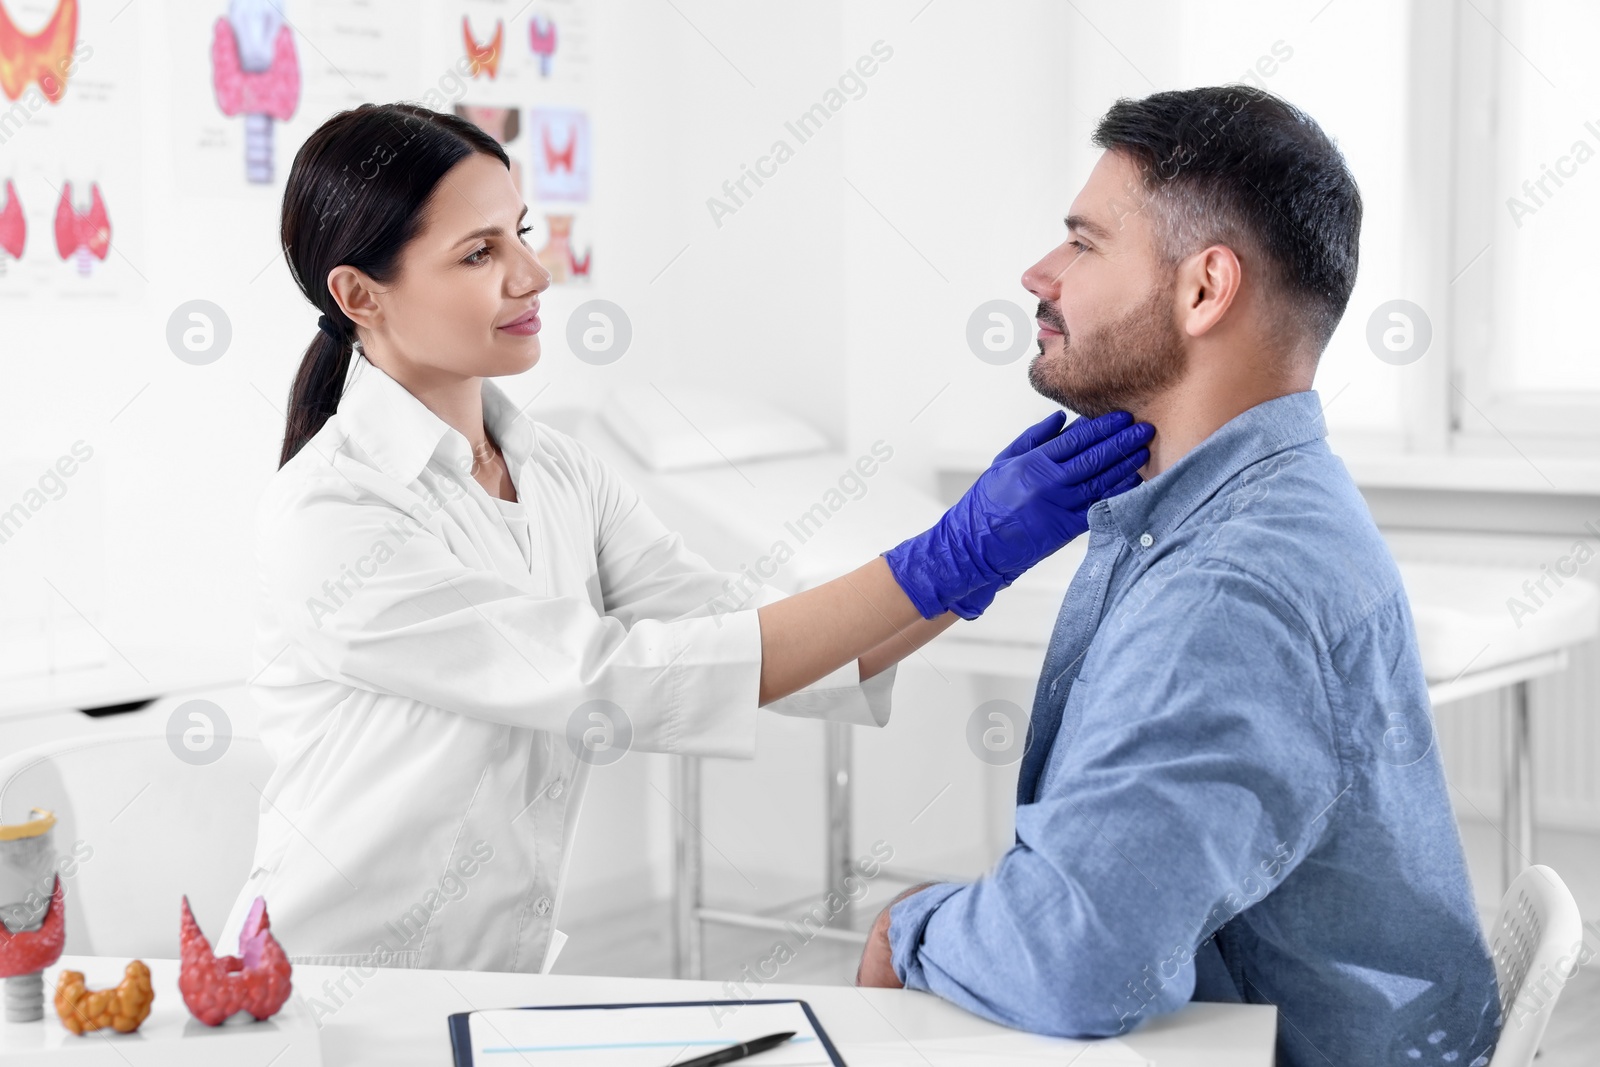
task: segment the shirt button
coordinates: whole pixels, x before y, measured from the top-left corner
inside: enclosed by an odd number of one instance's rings
[[[1151,534],[1147,532],[1140,535],[1139,542],[1142,547],[1148,548],[1153,544],[1154,540]]]
[[[562,781],[558,779],[551,784],[548,791],[549,797],[553,799],[559,798],[563,791],[563,786]]]
[[[541,916],[548,914],[552,906],[552,900],[547,896],[541,896],[535,903],[535,912]]]

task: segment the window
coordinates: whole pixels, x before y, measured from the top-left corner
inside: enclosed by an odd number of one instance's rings
[[[1593,61],[1592,45],[1600,36],[1600,7],[1584,0],[1475,0],[1456,9],[1455,35],[1454,257],[1458,274],[1451,283],[1451,381],[1449,418],[1453,446],[1468,453],[1504,449],[1506,442],[1528,455],[1553,452],[1576,438],[1600,439],[1600,333],[1593,322],[1600,309],[1600,268],[1593,251],[1600,224],[1600,73]]]
[[[1218,6],[1182,4],[1178,8],[1176,77],[1165,88],[1245,82],[1275,92],[1308,113],[1338,145],[1362,190],[1364,205],[1359,274],[1345,314],[1322,356],[1315,382],[1330,428],[1344,435],[1386,440],[1400,436],[1407,421],[1402,408],[1402,383],[1416,377],[1413,367],[1396,366],[1374,357],[1366,336],[1368,318],[1377,307],[1398,298],[1416,299],[1402,274],[1405,244],[1412,236],[1404,224],[1407,169],[1409,51],[1412,39],[1409,5],[1388,0],[1337,0],[1333,4],[1286,5],[1270,0],[1252,0]]]

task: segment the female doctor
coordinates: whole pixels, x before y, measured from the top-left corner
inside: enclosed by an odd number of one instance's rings
[[[524,240],[524,207],[501,145],[466,120],[413,105],[367,105],[331,117],[297,152],[284,195],[280,241],[297,285],[324,316],[294,380],[280,464],[258,508],[259,605],[252,689],[275,770],[263,792],[253,866],[217,944],[231,952],[253,898],[264,896],[275,934],[296,963],[522,971],[544,970],[594,745],[718,757],[752,757],[758,709],[882,726],[896,663],[961,617],[974,619],[1011,580],[1085,529],[1089,504],[1136,485],[1152,429],[1121,412],[1063,427],[1060,411],[1022,434],[935,526],[837,579],[789,598],[766,586],[748,610],[712,615],[726,579],[665,527],[606,463],[575,440],[527,417],[490,378],[528,371],[539,359],[539,297],[551,280]]]

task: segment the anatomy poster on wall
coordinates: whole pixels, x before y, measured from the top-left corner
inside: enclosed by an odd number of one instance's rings
[[[590,116],[592,74],[591,22],[587,0],[475,0],[441,12],[428,41],[428,62],[459,76],[460,97],[453,109],[498,138],[512,159],[512,176],[529,205],[530,241],[556,285],[586,285],[593,275],[592,208],[593,129]],[[458,88],[454,79],[423,89],[441,92]]]
[[[110,6],[74,0],[0,0],[0,301],[46,298],[112,300],[137,295],[143,283],[137,263],[144,258],[140,206],[143,202],[141,144],[139,136],[140,74],[131,43],[140,39],[142,11],[127,10],[116,19]]]
[[[419,56],[418,36],[423,0],[216,0],[180,0],[170,6],[174,121],[173,149],[176,173],[205,195],[248,194],[253,190],[278,196],[296,151],[310,133],[332,113],[364,103],[407,98]]]
[[[411,101],[468,118],[498,138],[512,159],[512,178],[530,206],[531,241],[557,284],[586,283],[592,271],[592,52],[589,0],[242,0],[176,0],[169,6],[174,172],[195,195],[278,198],[299,145],[330,115],[365,102]]]

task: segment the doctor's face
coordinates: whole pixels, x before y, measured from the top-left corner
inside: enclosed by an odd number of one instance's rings
[[[1176,273],[1156,251],[1150,211],[1140,209],[1146,197],[1137,167],[1127,156],[1109,151],[1103,154],[1069,210],[1067,240],[1026,271],[1022,284],[1038,298],[1039,352],[1029,367],[1030,382],[1039,393],[1083,416],[1094,417],[1118,409],[1134,411],[1182,378],[1186,362],[1184,336],[1177,324]]]
[[[421,232],[404,248],[398,282],[374,295],[381,310],[374,345],[421,378],[432,370],[451,377],[492,377],[519,373],[532,367],[540,357],[540,334],[530,327],[506,328],[538,307],[540,294],[551,285],[551,276],[537,261],[523,231],[527,209],[505,166],[492,156],[473,152],[444,175],[430,199]]]

